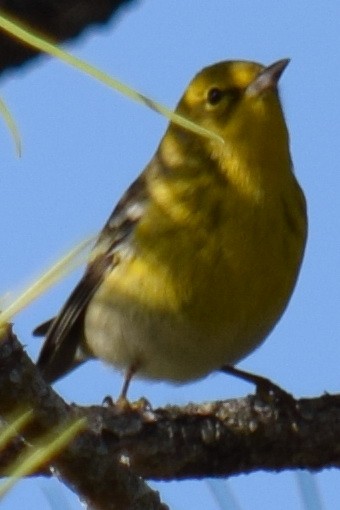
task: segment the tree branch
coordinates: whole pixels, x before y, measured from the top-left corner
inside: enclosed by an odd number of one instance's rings
[[[26,440],[33,444],[41,433],[57,425],[66,424],[75,418],[86,416],[88,423],[87,429],[50,463],[64,481],[90,501],[96,501],[103,491],[107,494],[106,505],[115,498],[116,506],[98,506],[94,508],[132,508],[131,501],[124,500],[127,496],[146,490],[139,477],[167,480],[213,476],[219,477],[259,470],[280,470],[298,468],[317,470],[327,467],[338,467],[340,460],[340,395],[325,395],[318,398],[294,400],[291,405],[269,395],[265,398],[255,395],[232,400],[153,410],[145,401],[127,408],[115,405],[84,407],[74,405],[70,407],[46,384],[13,335],[10,330],[0,348],[0,413],[5,419],[13,412],[19,403],[26,408],[33,408],[35,419],[23,433]],[[0,455],[0,471],[4,474],[10,458],[10,447]],[[144,508],[163,508],[158,499],[157,505]],[[18,444],[13,454],[18,455]],[[46,473],[46,467],[38,473]]]
[[[51,462],[52,472],[74,491],[94,510],[167,510],[166,506],[160,502],[158,493],[151,490],[141,478],[135,474],[116,456],[110,456],[99,430],[89,429],[80,434],[74,441]],[[16,338],[9,327],[7,333],[0,341],[0,413],[3,419],[8,420],[21,409],[33,409],[34,417],[21,433],[20,437],[10,443],[7,449],[0,453],[0,473],[5,476],[10,462],[14,460],[10,453],[18,455],[24,446],[37,443],[42,434],[62,426],[66,427],[74,418],[75,413],[44,381]],[[46,474],[46,468],[41,472]]]
[[[107,23],[121,8],[131,4],[137,0],[17,0],[0,0],[0,10],[9,15],[23,22],[49,39],[59,42],[75,38],[91,25]],[[38,52],[14,39],[0,31],[0,73],[7,69],[20,65],[36,56]]]

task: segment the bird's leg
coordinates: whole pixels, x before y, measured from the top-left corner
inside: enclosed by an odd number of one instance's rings
[[[128,389],[132,379],[138,369],[138,364],[136,363],[129,367],[125,373],[124,381],[122,389],[120,395],[118,399],[118,402],[124,402],[122,401],[128,402],[127,395]]]
[[[129,367],[125,373],[123,386],[120,395],[115,403],[111,396],[106,396],[103,400],[103,405],[110,407],[111,406],[118,406],[123,409],[126,409],[131,407],[130,403],[127,398],[127,392],[131,381],[138,368],[138,364],[134,364]]]
[[[230,365],[223,365],[219,370],[227,374],[232,375],[251,383],[256,386],[256,392],[260,397],[265,399],[269,397],[273,397],[280,401],[284,402],[291,407],[293,404],[295,408],[295,400],[293,396],[274,383],[269,379],[259,375],[247,372]]]
[[[127,393],[131,380],[138,370],[140,363],[136,362],[130,366],[126,371],[123,386],[119,397],[116,404],[118,406],[123,410],[144,411],[151,408],[150,403],[146,399],[142,397],[138,401],[131,403],[127,397]]]

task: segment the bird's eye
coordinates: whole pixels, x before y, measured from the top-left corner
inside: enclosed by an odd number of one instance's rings
[[[207,96],[207,101],[208,101],[210,105],[215,105],[220,102],[223,97],[223,91],[220,89],[216,87],[209,89]]]

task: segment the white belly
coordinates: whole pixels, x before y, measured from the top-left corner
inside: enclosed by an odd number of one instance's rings
[[[181,382],[202,377],[228,363],[234,363],[254,348],[260,342],[257,337],[245,342],[245,338],[239,339],[238,325],[226,324],[222,331],[210,330],[201,331],[184,319],[180,319],[169,314],[155,313],[148,313],[145,309],[141,310],[138,306],[120,304],[115,306],[101,300],[99,291],[90,304],[85,317],[85,327],[86,347],[95,356],[120,369],[126,370],[131,367],[138,367],[137,374],[142,377]]]

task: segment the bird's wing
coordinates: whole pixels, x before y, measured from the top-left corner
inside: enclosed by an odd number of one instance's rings
[[[53,319],[37,327],[33,333],[37,335],[46,334],[46,338],[38,359],[37,364],[46,381],[52,382],[66,373],[80,363],[85,360],[85,354],[82,360],[76,359],[83,336],[83,320],[87,305],[105,277],[107,273],[112,271],[118,262],[117,253],[121,244],[126,242],[143,213],[146,200],[146,190],[144,174],[142,174],[130,187],[117,205],[99,236],[93,251],[93,256],[84,275],[69,297],[59,314]]]

